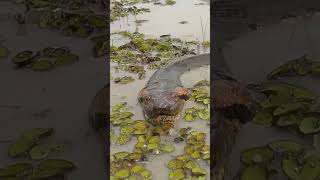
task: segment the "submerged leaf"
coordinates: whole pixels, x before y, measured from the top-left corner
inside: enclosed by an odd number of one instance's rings
[[[320,120],[314,117],[306,117],[308,118],[304,118],[300,124],[299,128],[302,133],[307,134],[311,134],[320,132]]]

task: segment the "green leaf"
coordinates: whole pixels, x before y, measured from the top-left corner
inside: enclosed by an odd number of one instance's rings
[[[314,117],[306,117],[308,118],[304,118],[300,124],[299,128],[302,133],[307,134],[312,134],[320,132],[320,123],[319,119],[318,119]]]
[[[34,146],[29,152],[29,156],[30,154],[31,159],[38,160],[46,158],[49,154],[51,150],[51,148],[49,146],[45,145],[36,145],[38,146]]]
[[[34,139],[26,138],[19,138],[16,142],[10,145],[8,149],[8,154],[9,156],[14,158],[22,155],[27,153],[28,149],[29,150],[35,145],[36,141]]]

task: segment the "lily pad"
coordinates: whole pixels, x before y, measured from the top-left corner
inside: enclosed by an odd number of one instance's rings
[[[33,63],[31,67],[33,71],[47,71],[53,69],[53,67],[54,67],[52,62],[50,60],[46,59],[41,59]]]
[[[131,138],[127,135],[121,134],[119,137],[118,135],[117,142],[119,145],[123,145],[127,143],[130,139]]]
[[[30,130],[28,130],[22,133],[22,137],[28,138],[30,139],[39,140],[41,138],[47,137],[52,135],[54,132],[53,128],[34,128]]]
[[[287,115],[281,116],[277,122],[277,125],[280,127],[295,125],[300,123],[301,119],[301,118],[294,114],[291,114]]]
[[[283,159],[282,162],[282,168],[285,174],[292,179],[298,179],[299,177],[299,162],[298,164],[297,160],[290,158],[292,159]]]
[[[174,169],[176,170],[172,170],[169,174],[169,179],[172,180],[181,180],[185,178],[186,176],[186,175],[183,169]]]
[[[263,163],[271,161],[273,158],[273,151],[271,150],[267,147],[255,147],[257,148],[253,148],[243,151],[241,155],[241,159],[244,163],[249,164],[259,163]]]
[[[6,177],[19,176],[19,175],[21,176],[26,175],[32,172],[33,166],[32,164],[28,163],[18,163],[10,165],[9,165],[4,168],[5,169],[0,169],[0,177],[2,178]]]
[[[194,121],[194,118],[192,114],[186,114],[185,117],[184,116],[185,121],[189,122]]]
[[[276,141],[269,144],[268,146],[274,151],[280,153],[292,153],[296,154],[302,152],[304,150],[305,146],[301,144],[297,143],[293,141],[287,140],[279,140],[281,141]]]
[[[269,112],[265,110],[263,110],[258,112],[257,112],[254,117],[253,119],[253,123],[265,126],[271,126],[273,121],[273,115]]]
[[[33,146],[35,145],[36,141],[34,139],[26,138],[19,138],[16,142],[10,145],[8,149],[8,155],[11,157],[17,157],[27,153],[32,147]]]
[[[136,174],[139,173],[145,169],[145,167],[144,166],[140,164],[141,165],[136,165],[131,168],[131,172]]]
[[[56,169],[60,169],[64,171],[70,170],[75,168],[76,166],[71,162],[66,160],[60,159],[45,159],[47,160],[43,160],[37,165],[37,169],[41,170]]]
[[[124,179],[129,177],[130,175],[130,171],[127,169],[121,169],[116,172],[115,173],[115,178]]]
[[[8,56],[9,52],[9,50],[5,47],[0,47],[0,58],[6,58]]]
[[[320,132],[320,120],[314,117],[306,117],[308,118],[304,118],[300,124],[299,128],[302,133],[307,134],[312,134]]]
[[[290,103],[283,105],[282,105],[276,109],[275,110],[273,113],[273,115],[277,116],[292,112],[294,112],[305,107],[305,104],[300,102],[296,103]]]
[[[171,152],[175,151],[175,147],[171,145],[163,145],[163,147],[162,145],[160,149],[165,152]]]
[[[263,166],[259,165],[251,165],[253,166],[249,166],[244,169],[241,175],[241,180],[267,180],[267,168]]]
[[[182,168],[184,164],[182,160],[174,159],[173,159],[169,161],[168,164],[168,168],[173,169],[171,170],[178,169]]]
[[[36,145],[38,146],[34,146],[29,152],[29,156],[30,154],[31,159],[38,160],[46,158],[49,154],[51,150],[51,148],[49,146],[45,145]]]
[[[67,54],[64,54],[58,57],[55,62],[55,65],[68,65],[73,64],[79,60],[79,57],[77,55],[69,53],[65,53]]]

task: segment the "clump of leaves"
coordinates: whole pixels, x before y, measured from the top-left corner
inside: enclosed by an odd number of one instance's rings
[[[196,102],[200,102],[206,105],[209,105],[210,103],[210,99],[209,90],[207,88],[201,87],[194,87],[196,88],[192,88],[192,92],[191,96],[189,100],[192,101]]]
[[[188,122],[194,121],[196,119],[194,118],[199,118],[206,121],[210,121],[210,109],[204,106],[200,105],[198,106],[196,106],[191,108],[187,108],[185,109],[185,113],[184,120]]]
[[[254,123],[266,126],[272,126],[272,125],[283,128],[283,127],[287,128],[288,127],[294,128],[304,134],[314,134],[320,132],[320,128],[319,113],[317,106],[315,103],[317,96],[312,92],[304,88],[298,87],[290,84],[282,83],[267,83],[259,85],[258,90],[266,95],[266,99],[260,102],[261,110],[257,112],[253,120]]]
[[[173,58],[182,56],[190,54],[195,54],[193,49],[192,51],[187,44],[178,39],[170,38],[170,36],[160,37],[159,39],[153,38],[146,38],[143,34],[139,33],[133,33],[126,31],[117,32],[117,34],[129,39],[129,42],[121,46],[117,47],[111,47],[111,61],[121,64],[140,65],[148,65],[148,69],[157,69],[167,64]]]
[[[39,179],[50,178],[58,176],[64,177],[65,174],[76,168],[76,166],[71,162],[66,160],[58,159],[48,159],[40,161],[37,165],[34,166],[33,164],[29,163],[19,163],[8,165],[0,170],[0,178],[7,179]]]
[[[210,162],[210,145],[205,144],[206,133],[195,131],[190,131],[190,128],[182,128],[179,132],[181,138],[186,138],[186,145],[184,148],[184,154],[176,156],[168,162],[167,166],[170,170],[169,175],[169,179],[191,179],[195,178],[200,179],[206,179],[207,173],[205,169],[198,164],[198,160],[202,159],[208,163]]]
[[[135,79],[130,76],[126,76],[122,77],[118,77],[114,79],[114,82],[117,83],[122,84],[126,84],[134,81]]]
[[[166,5],[173,5],[177,2],[174,0],[167,0],[165,1]]]
[[[5,58],[9,55],[9,51],[8,48],[4,47],[5,46],[0,46],[0,59]]]
[[[267,146],[257,147],[249,149],[243,151],[241,156],[242,162],[244,162],[246,166],[243,168],[240,179],[242,180],[257,179],[268,179],[273,174],[272,171],[274,171],[271,167],[278,166],[282,167],[282,170],[277,169],[277,174],[281,174],[286,176],[291,179],[299,180],[306,179],[314,180],[320,177],[320,157],[318,154],[319,152],[313,147],[306,145],[300,144],[294,141],[288,140],[280,140],[278,141],[272,142]],[[274,158],[275,156],[279,158]]]
[[[79,57],[75,54],[71,53],[69,49],[68,48],[58,47],[48,47],[36,52],[26,50],[19,53],[17,55],[13,57],[12,61],[16,67],[17,68],[30,68],[34,71],[48,71],[53,69],[56,67],[70,65],[76,63],[79,59]]]
[[[134,133],[134,130],[133,125],[137,122],[131,118],[134,114],[132,112],[128,111],[127,103],[123,102],[120,103],[118,103],[113,106],[112,107],[110,118],[110,120],[112,127],[119,127],[120,129],[120,133],[118,137],[114,132],[112,136],[112,138],[117,140],[117,144],[122,145],[123,145],[130,141],[131,137]]]
[[[117,152],[111,156],[110,168],[110,172],[111,174],[110,179],[141,179],[139,178],[146,179],[151,179],[152,177],[152,172],[148,170],[142,162],[142,157],[140,154],[136,153],[132,153],[124,151],[120,152]]]
[[[133,4],[135,3],[122,2],[115,1],[111,2],[111,10],[110,17],[111,22],[116,21],[123,17],[129,16],[130,14],[135,15],[141,14],[143,13],[150,12],[150,10],[146,8],[139,8],[135,6],[126,6],[129,4]]]

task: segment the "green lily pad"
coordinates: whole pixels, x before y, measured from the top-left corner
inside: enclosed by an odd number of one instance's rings
[[[121,169],[116,172],[115,173],[115,178],[124,179],[129,177],[130,175],[130,171],[127,169]]]
[[[283,159],[282,162],[282,168],[285,174],[292,179],[299,179],[299,162],[298,164],[297,160],[290,158],[292,159]]]
[[[152,175],[151,171],[144,169],[146,170],[141,171],[140,174],[142,177],[143,178],[147,178],[151,177],[151,173]]]
[[[150,137],[150,138],[148,142],[151,143],[159,143],[161,141],[160,136],[154,136]]]
[[[186,176],[186,175],[183,169],[176,169],[172,170],[169,174],[169,179],[172,180],[181,180],[185,178]]]
[[[300,131],[305,134],[312,134],[320,132],[320,120],[314,117],[308,117],[303,119],[299,126]]]
[[[241,175],[241,180],[267,180],[267,168],[263,166],[259,165],[252,165],[247,167],[243,170],[243,171]]]
[[[49,146],[45,145],[36,145],[38,146],[34,146],[29,152],[29,156],[30,154],[31,159],[38,160],[43,159],[47,157],[51,151],[51,148]]]
[[[71,162],[66,160],[60,159],[45,159],[47,160],[43,160],[37,165],[37,169],[40,170],[58,169],[60,169],[64,171],[74,169],[76,166]]]
[[[140,164],[141,165],[136,165],[131,168],[131,172],[136,174],[139,173],[145,169],[145,167],[144,166]]]
[[[35,145],[36,141],[34,139],[24,138],[19,138],[16,142],[10,145],[8,149],[8,155],[11,157],[17,157],[27,153],[32,147],[33,146]]]
[[[76,54],[67,53],[65,54],[63,54],[56,59],[55,64],[56,65],[68,65],[73,64],[79,60],[79,56],[75,55]]]
[[[36,63],[33,63],[31,67],[33,71],[47,71],[53,69],[53,67],[54,67],[52,62],[50,60],[44,59],[39,59],[41,60],[34,62]]]
[[[297,143],[293,141],[287,140],[279,140],[281,141],[276,141],[271,143],[268,145],[273,151],[281,153],[292,153],[296,154],[302,152],[304,150],[305,146],[301,144]]]
[[[147,149],[149,150],[153,150],[158,149],[159,145],[156,143],[151,143],[147,145]]]
[[[8,56],[9,52],[9,50],[5,47],[0,47],[0,58],[6,58]]]
[[[191,169],[191,171],[192,175],[197,177],[200,176],[206,175],[208,173],[204,170],[206,169],[204,169],[199,166],[197,166]]]
[[[117,142],[119,145],[123,145],[127,143],[128,141],[129,143],[130,137],[127,135],[121,134],[119,137],[118,135]]]
[[[170,145],[163,145],[163,147],[162,145],[160,149],[165,152],[172,152],[176,150],[174,146]]]
[[[320,133],[318,134],[313,135],[313,146],[316,148],[314,149],[320,150]]]
[[[53,128],[33,128],[33,129],[25,131],[24,133],[23,131],[22,137],[25,137],[31,139],[37,140],[41,138],[47,137],[52,135],[54,131]]]
[[[271,150],[267,147],[255,147],[257,148],[253,148],[243,151],[241,155],[241,159],[244,163],[249,164],[259,163],[263,163],[271,161],[273,158],[273,151]]]
[[[1,178],[8,177],[23,175],[26,175],[32,172],[33,166],[32,164],[28,163],[17,163],[15,164],[9,165],[5,167],[3,168],[5,169],[0,169],[0,176]]]
[[[276,109],[275,110],[273,113],[273,115],[278,116],[282,115],[287,113],[294,112],[305,107],[305,104],[299,102],[297,103],[290,103],[283,105],[282,105]]]
[[[184,118],[185,120],[185,121],[189,122],[194,121],[193,115],[191,114],[186,114]]]
[[[287,115],[281,116],[277,122],[277,125],[281,127],[289,126],[299,124],[301,120],[301,118],[294,114],[291,114]]]
[[[120,160],[123,159],[129,155],[131,153],[124,151],[120,151],[122,152],[118,152],[114,154],[113,155],[116,160]]]
[[[134,131],[134,130],[133,126],[127,125],[123,126],[121,126],[120,129],[120,133],[124,135],[131,135]]]
[[[271,113],[267,111],[260,111],[256,113],[253,119],[253,123],[260,125],[267,126],[271,126],[273,121],[273,117]]]
[[[173,159],[169,161],[168,164],[168,168],[173,169],[171,170],[178,169],[182,168],[184,164],[182,160],[174,159]]]
[[[45,179],[53,177],[58,175],[62,175],[64,172],[64,170],[62,169],[43,169],[41,170],[35,170],[31,177],[31,179]]]

